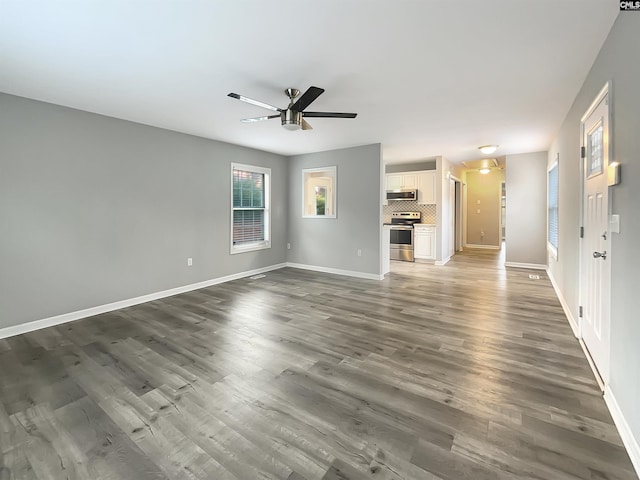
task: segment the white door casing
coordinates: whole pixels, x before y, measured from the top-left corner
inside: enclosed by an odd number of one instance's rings
[[[580,324],[581,337],[604,384],[608,384],[609,374],[610,334],[610,313],[611,237],[609,229],[609,211],[607,169],[609,162],[609,144],[610,134],[609,127],[608,84],[598,96],[581,120],[582,143],[584,154],[582,173],[582,223],[584,230],[581,247],[580,294],[582,313]]]
[[[456,182],[454,178],[450,178],[449,204],[450,208],[449,227],[450,232],[449,235],[449,247],[448,256],[454,256],[456,248],[455,249],[456,231]]]

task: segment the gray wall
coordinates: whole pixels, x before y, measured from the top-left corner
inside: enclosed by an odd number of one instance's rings
[[[363,146],[290,157],[289,176],[289,231],[288,240],[291,244],[291,248],[288,252],[288,262],[374,274],[380,274],[381,210],[380,202],[382,153],[380,144]],[[303,168],[314,168],[337,165],[337,219],[302,218],[302,197],[301,188]],[[357,249],[362,249],[362,257],[357,256]]]
[[[287,160],[280,156],[13,96],[0,94],[0,328],[49,317],[249,270],[286,262],[287,200]],[[272,168],[272,249],[230,256],[230,162],[239,162]],[[186,267],[186,257],[193,257],[194,266]]]
[[[546,235],[547,225],[547,152],[539,152],[517,155],[510,155],[506,157],[506,227],[505,233],[506,255],[506,262],[546,265],[547,261]]]
[[[638,253],[638,239],[640,235],[640,216],[637,211],[640,204],[640,111],[640,15],[633,12],[621,12],[614,25],[563,124],[549,152],[550,162],[560,153],[559,240],[558,261],[550,260],[550,270],[571,310],[574,318],[578,318],[578,287],[579,249],[578,228],[580,224],[579,156],[580,136],[580,119],[607,81],[611,80],[610,107],[612,114],[612,159],[621,162],[622,184],[610,189],[610,200],[614,212],[621,215],[621,230],[619,234],[612,234],[611,269],[612,273],[611,298],[611,358],[610,387],[637,441],[640,441],[640,411],[637,407],[640,390],[639,372],[640,368],[640,297],[637,284],[640,261]]]

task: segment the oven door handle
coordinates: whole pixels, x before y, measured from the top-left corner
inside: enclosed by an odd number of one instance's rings
[[[415,229],[411,226],[407,227],[399,227],[393,226],[392,225],[391,230],[412,230]]]

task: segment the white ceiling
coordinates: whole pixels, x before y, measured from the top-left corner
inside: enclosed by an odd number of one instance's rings
[[[496,155],[546,150],[565,116],[618,13],[618,0],[320,0],[100,0],[1,0],[0,5],[0,91],[196,135],[288,155],[382,142],[386,162],[416,161],[442,154],[455,163],[480,157],[477,146],[491,142],[501,145]],[[240,118],[271,114],[266,110],[226,97],[230,91],[282,107],[288,104],[282,89],[293,86],[303,91],[313,84],[327,90],[308,110],[358,112],[357,120],[309,118],[313,131],[284,131],[278,120],[249,124],[240,123]]]

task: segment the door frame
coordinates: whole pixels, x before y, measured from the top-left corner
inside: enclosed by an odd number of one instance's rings
[[[607,165],[603,167],[603,175],[607,176],[607,169],[612,159],[612,133],[613,127],[611,106],[612,102],[611,81],[607,81],[583,115],[580,120],[580,147],[584,146],[585,130],[585,123],[605,98],[607,98],[608,135],[607,150]],[[585,354],[598,384],[603,392],[608,383],[610,376],[610,365],[602,366],[597,366],[584,341],[583,336],[584,318],[579,314],[578,321],[578,339]],[[580,235],[579,244],[579,265],[578,288],[579,310],[584,303],[584,287],[586,271],[585,262],[585,239]],[[580,226],[584,228],[585,218],[585,192],[586,170],[586,157],[580,159]],[[606,313],[609,319],[607,328],[609,328],[607,354],[610,360],[611,346],[610,330],[611,310],[611,301],[606,304],[607,309]],[[606,287],[610,299],[611,281],[610,262],[607,271]],[[607,217],[610,218],[611,210],[610,192],[607,192]],[[611,255],[611,241],[610,241],[606,261],[610,261]],[[611,236],[610,230],[608,230],[609,236]]]
[[[463,230],[464,222],[463,218],[465,214],[463,198],[464,194],[463,191],[463,187],[466,186],[461,179],[451,174],[450,179],[450,189],[453,184],[453,193],[454,203],[452,207],[453,223],[454,227],[452,231],[454,248],[453,254],[463,250],[464,244],[464,232]]]
[[[463,251],[464,241],[464,233],[463,229],[464,223],[463,216],[464,218],[464,206],[466,202],[463,201],[464,195],[463,189],[465,184],[460,180],[456,180],[456,185],[455,183],[456,191],[456,221],[456,241],[455,245],[456,251]]]

